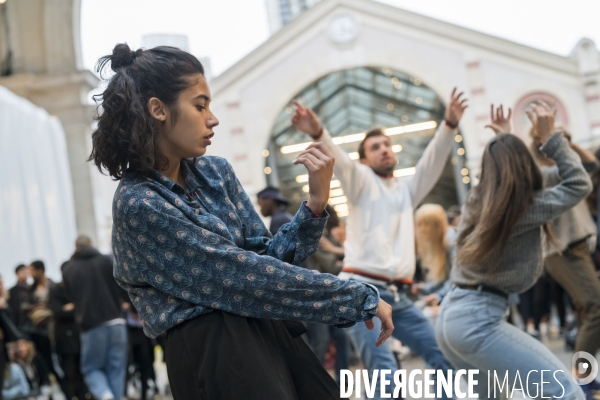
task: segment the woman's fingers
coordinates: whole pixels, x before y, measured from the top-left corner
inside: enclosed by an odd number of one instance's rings
[[[321,159],[321,155],[328,158],[332,158],[333,159],[334,157],[329,148],[324,143],[320,142],[314,142],[307,146],[306,151],[313,149],[314,149],[318,152],[320,156]]]
[[[525,112],[527,116],[534,126],[535,126],[537,122],[537,118],[534,112],[529,110],[526,110]]]
[[[313,164],[315,168],[312,170],[308,170],[311,172],[315,172],[322,169],[324,165],[323,161],[319,160],[316,156],[310,153],[307,153],[303,156],[306,158]]]
[[[389,339],[394,329],[393,323],[392,322],[390,317],[388,320],[382,321],[382,325],[381,332],[376,342],[376,346],[379,347]]]
[[[309,172],[316,170],[317,168],[312,162],[312,161],[305,156],[302,156],[298,155],[293,162],[294,165],[300,164],[304,165]]]
[[[547,113],[552,114],[553,114],[553,111],[549,104],[544,101],[541,101],[539,102],[541,106]]]

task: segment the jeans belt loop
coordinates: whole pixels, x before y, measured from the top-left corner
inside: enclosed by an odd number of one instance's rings
[[[479,285],[477,288],[477,292],[480,294],[482,293],[483,289],[483,285]]]

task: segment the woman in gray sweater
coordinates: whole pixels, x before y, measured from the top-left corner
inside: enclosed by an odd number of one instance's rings
[[[515,390],[529,397],[584,399],[584,394],[571,377],[568,369],[541,343],[505,321],[509,294],[522,292],[533,286],[543,270],[542,246],[543,230],[550,241],[553,236],[545,224],[581,201],[591,190],[590,179],[560,131],[554,132],[554,113],[546,103],[540,103],[527,113],[540,136],[542,143],[541,151],[556,162],[562,181],[554,187],[543,190],[542,175],[526,146],[518,137],[507,133],[510,129],[510,114],[505,118],[501,106],[492,118],[493,129],[499,134],[488,143],[483,156],[480,182],[469,194],[465,203],[457,243],[457,257],[450,277],[455,286],[444,299],[436,326],[436,336],[442,352],[457,369],[479,369],[477,392],[480,398],[498,398],[503,384],[510,398]]]

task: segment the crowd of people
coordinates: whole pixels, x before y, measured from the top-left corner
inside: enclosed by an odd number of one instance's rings
[[[293,160],[308,171],[308,197],[295,214],[288,213],[289,202],[276,187],[267,187],[256,195],[261,214],[272,219],[268,230],[229,164],[224,158],[204,155],[219,122],[210,109],[211,95],[202,64],[190,54],[169,46],[134,51],[122,43],[98,63],[99,73],[109,64],[113,72],[99,100],[101,106],[90,161],[120,182],[114,197],[112,255],[101,255],[86,236],[78,237],[72,258],[62,266],[63,282],[56,284],[46,277],[43,261],[16,267],[18,284],[0,299],[0,320],[7,345],[3,395],[8,400],[44,395],[52,376],[69,398],[122,399],[128,374],[135,370],[140,376],[143,399],[153,378],[153,346],[162,344],[174,399],[339,399],[340,370],[348,368],[354,353],[368,370],[399,370],[400,360],[387,338],[394,337],[440,374],[457,368],[507,372],[509,383],[533,370],[554,370],[555,381],[546,383],[545,395],[570,399],[594,399],[600,388],[596,381],[578,385],[579,370],[567,371],[555,355],[540,342],[540,328],[555,303],[559,315],[559,330],[575,352],[583,351],[595,355],[600,347],[600,282],[598,274],[597,217],[600,161],[590,152],[574,144],[565,130],[555,125],[553,108],[544,102],[534,102],[526,112],[532,124],[530,147],[512,133],[511,111],[491,106],[490,127],[495,133],[483,152],[479,183],[470,190],[463,207],[422,204],[442,174],[468,102],[463,93],[452,92],[441,124],[416,166],[414,176],[399,178],[393,176],[398,161],[384,128],[368,130],[358,148],[358,163],[337,145],[314,111],[296,101],[291,122],[314,141]],[[328,203],[333,172],[348,199],[349,215],[342,221]],[[489,396],[485,378],[475,388],[481,399]],[[322,365],[338,370],[334,380]]]
[[[61,266],[63,281],[56,283],[46,276],[44,262],[37,260],[28,265],[18,265],[15,270],[18,283],[8,291],[4,290],[0,279],[0,319],[4,345],[0,351],[0,365],[4,369],[2,389],[2,398],[6,400],[31,399],[52,399],[52,386],[59,386],[66,400],[96,399],[101,400],[121,399],[126,393],[126,382],[130,382],[143,400],[157,391],[154,369],[154,346],[161,342],[146,337],[142,331],[142,323],[126,292],[119,287],[113,277],[113,257],[99,254],[88,237],[82,235],[77,238],[73,256]]]

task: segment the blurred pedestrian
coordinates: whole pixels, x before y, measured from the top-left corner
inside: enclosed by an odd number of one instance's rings
[[[63,278],[66,294],[74,306],[75,318],[81,330],[81,369],[90,392],[99,400],[120,400],[124,394],[128,351],[127,330],[123,312],[124,293],[117,284],[113,276],[113,261],[109,256],[103,255],[93,247],[89,237],[80,234],[75,243],[75,252],[64,269]]]
[[[265,217],[271,217],[270,227],[269,229],[272,235],[275,235],[278,231],[280,227],[292,221],[294,217],[285,209],[289,205],[289,201],[280,192],[277,188],[269,186],[257,193],[258,204],[260,208],[261,215]]]
[[[33,282],[29,289],[29,300],[28,304],[21,305],[25,310],[29,309],[28,320],[24,332],[35,347],[36,353],[39,359],[45,364],[43,369],[39,373],[52,373],[62,388],[64,383],[61,375],[54,366],[52,343],[50,336],[53,319],[52,311],[48,308],[49,292],[56,284],[49,278],[45,275],[45,265],[43,261],[38,260],[32,262],[29,267]],[[41,376],[44,385],[50,382],[49,376]]]
[[[568,293],[576,310],[578,318],[578,332],[574,352],[584,351],[594,356],[600,349],[600,281],[597,276],[591,254],[593,250],[590,245],[589,240],[596,237],[597,229],[585,198],[582,201],[551,221],[554,240],[550,241],[545,249],[546,270]],[[549,158],[539,150],[541,139],[534,126],[530,133],[532,140],[531,149],[540,168],[544,181],[544,187],[549,188],[556,186],[565,179],[555,161]],[[591,174],[600,169],[600,163],[592,152],[584,149],[572,142],[570,134],[565,133],[570,148],[577,156],[587,173]],[[594,397],[592,391],[600,389],[600,384],[593,382],[582,387],[588,398]]]
[[[51,288],[49,296],[49,307],[53,313],[54,321],[54,348],[61,368],[64,373],[64,383],[62,387],[67,400],[82,400],[86,398],[87,390],[81,371],[80,362],[81,355],[80,346],[80,331],[75,319],[74,305],[68,297],[65,288],[64,282],[60,282]],[[61,272],[63,272],[68,262],[64,262],[61,267]]]
[[[11,317],[18,329],[22,329],[28,318],[28,311],[23,310],[23,305],[29,303],[29,287],[28,280],[30,277],[29,268],[23,264],[19,264],[15,269],[15,273],[17,280],[16,284],[9,291],[9,297],[8,302],[11,313]]]
[[[416,252],[422,275],[421,281],[412,285],[412,293],[423,295],[426,306],[437,307],[451,287],[448,281],[450,270],[455,249],[455,243],[447,236],[450,231],[447,220],[446,213],[442,207],[436,204],[424,204],[418,208],[415,214],[415,234]],[[434,307],[434,314],[438,311]]]

